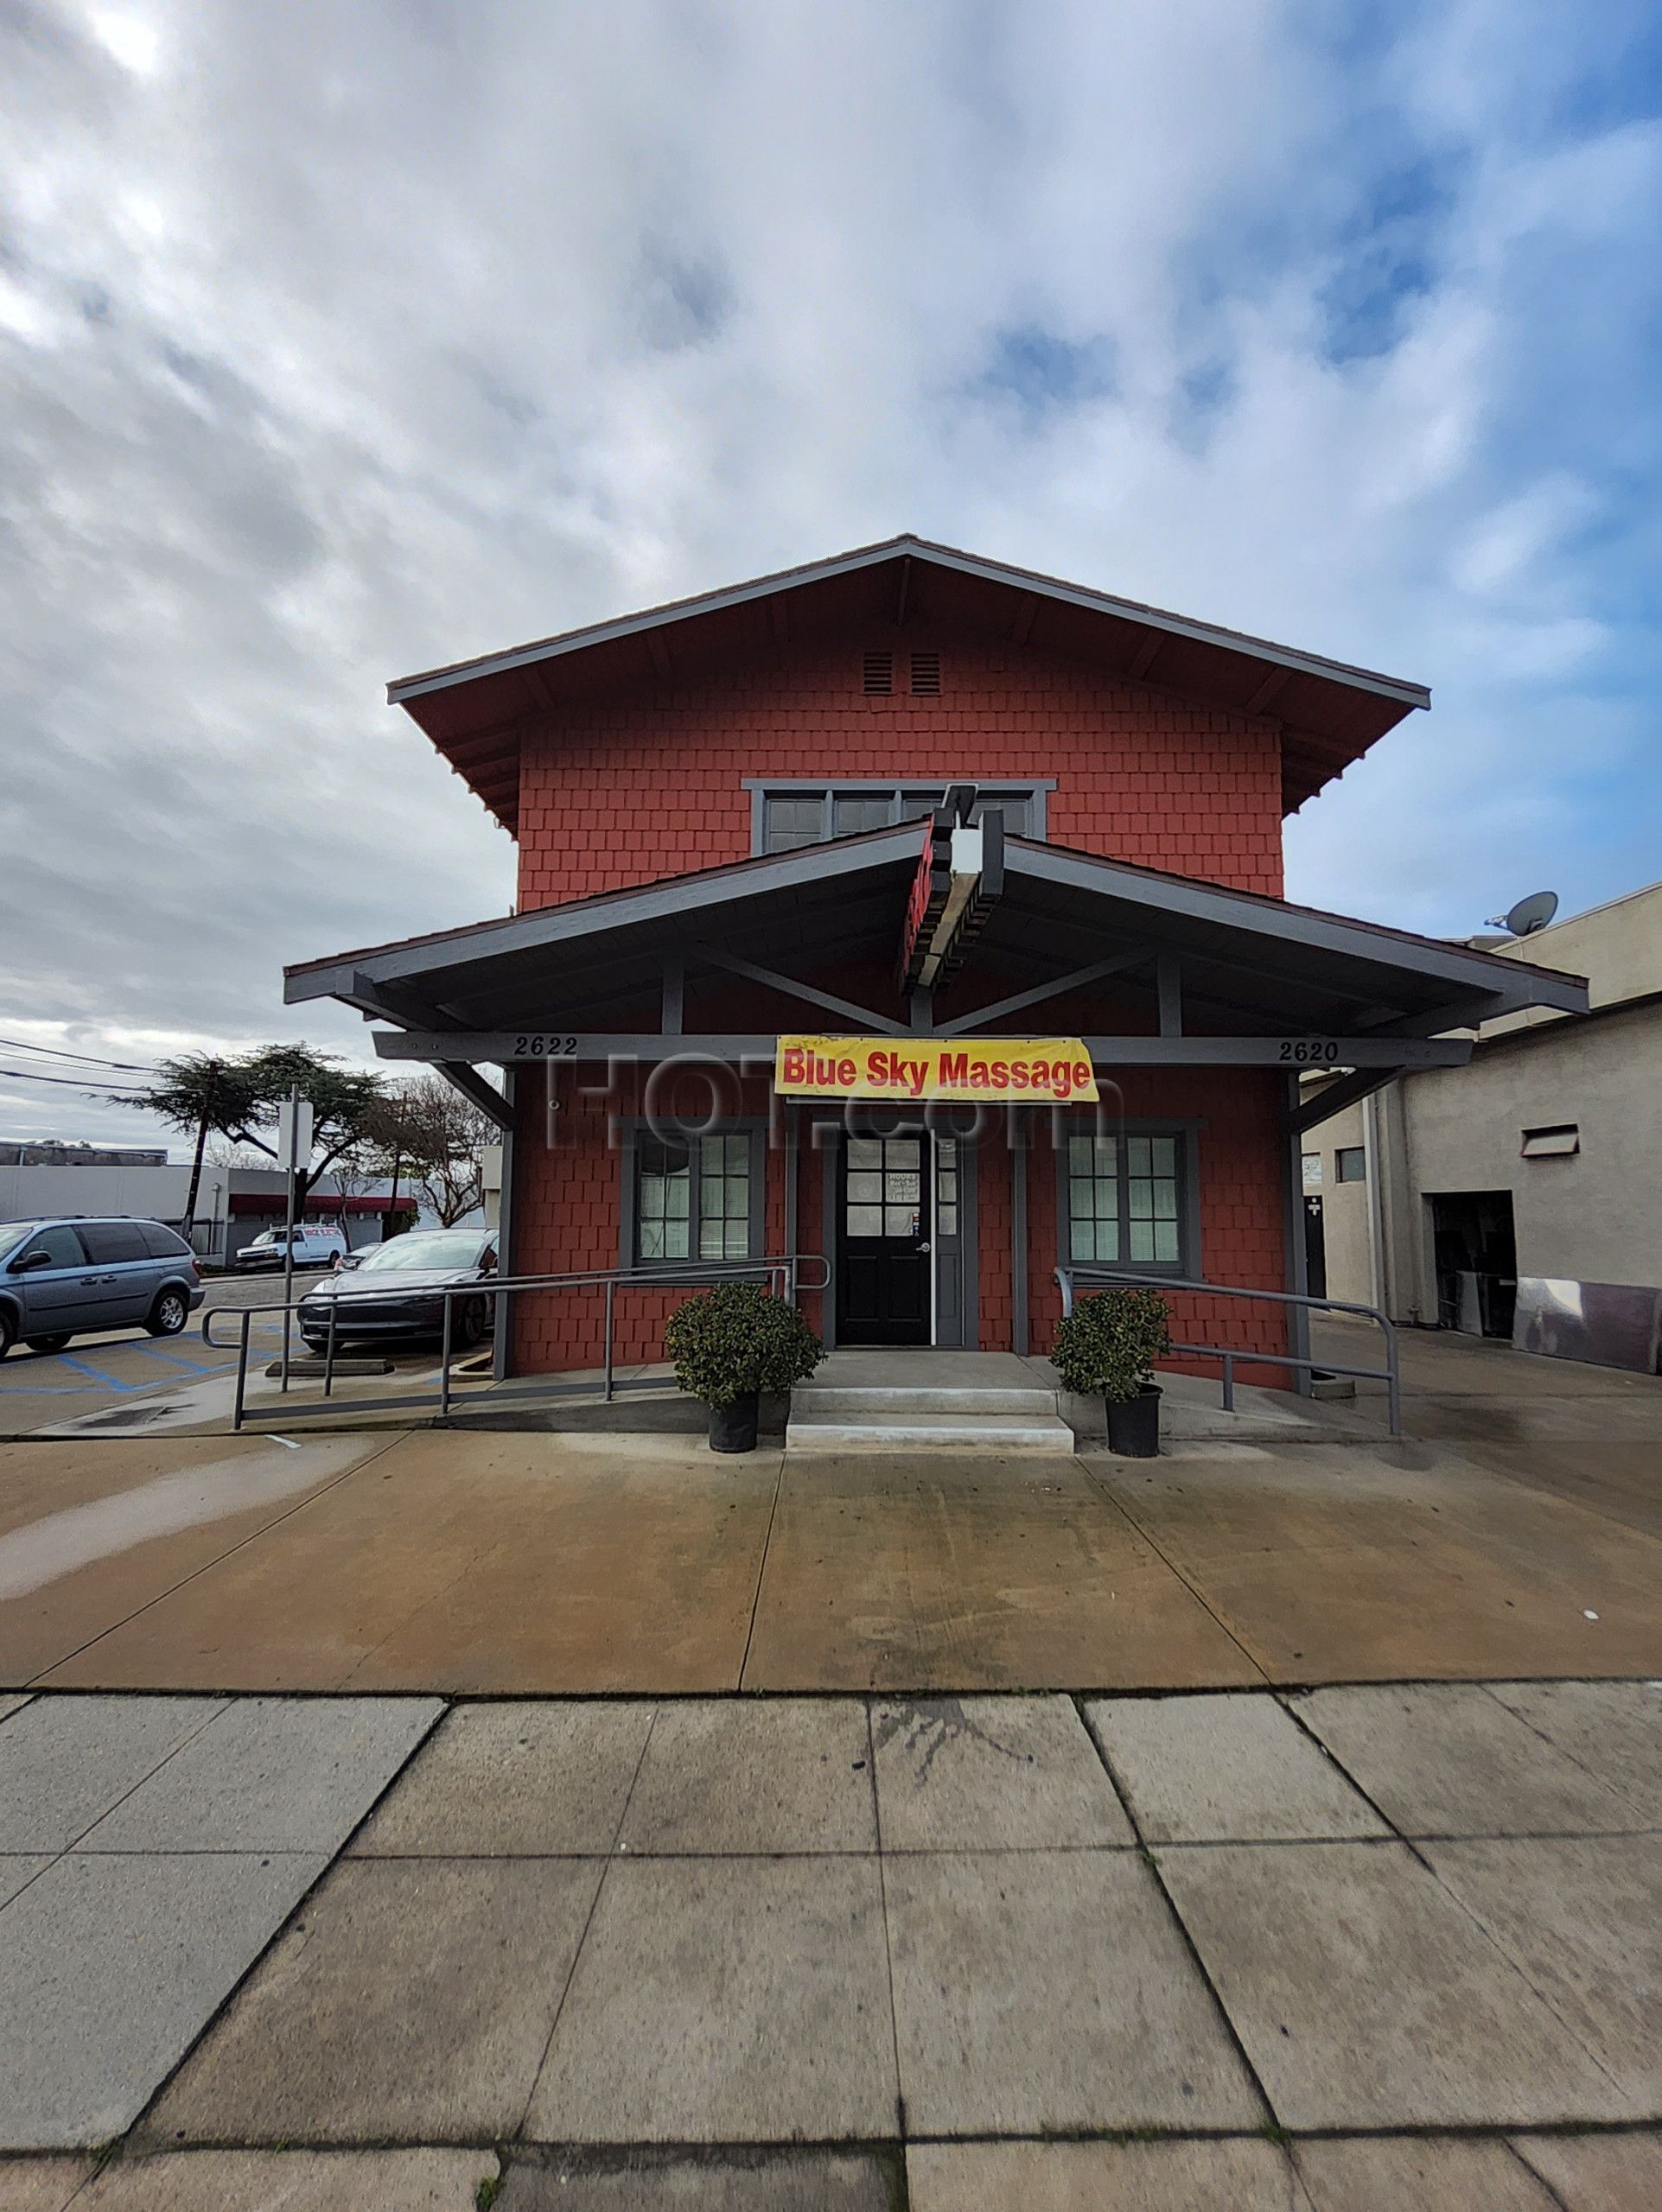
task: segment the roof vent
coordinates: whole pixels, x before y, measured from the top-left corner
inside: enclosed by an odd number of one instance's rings
[[[941,664],[939,652],[913,652],[910,658],[910,690],[914,696],[939,696],[941,690]]]
[[[887,651],[869,651],[863,655],[863,689],[867,695],[888,695],[893,691],[893,654]]]

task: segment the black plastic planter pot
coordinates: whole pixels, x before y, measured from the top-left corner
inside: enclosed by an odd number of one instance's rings
[[[1153,1457],[1158,1454],[1158,1433],[1162,1391],[1159,1386],[1143,1383],[1135,1399],[1106,1402],[1108,1446],[1117,1455],[1130,1457]]]
[[[736,1399],[729,1404],[709,1408],[709,1442],[711,1449],[719,1452],[745,1452],[757,1448],[760,1394],[752,1393]]]

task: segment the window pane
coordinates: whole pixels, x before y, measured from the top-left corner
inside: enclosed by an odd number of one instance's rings
[[[1157,1219],[1175,1221],[1177,1216],[1176,1187],[1175,1181],[1162,1179],[1153,1184],[1154,1213]]]
[[[665,1255],[672,1259],[685,1258],[691,1256],[690,1224],[686,1219],[671,1219],[665,1224]]]
[[[1175,1263],[1179,1260],[1178,1233],[1175,1221],[1160,1220],[1154,1224],[1155,1259],[1162,1263]]]
[[[1128,1193],[1130,1217],[1134,1221],[1149,1218],[1153,1212],[1151,1184],[1146,1179],[1134,1179],[1130,1183]]]
[[[799,797],[774,797],[764,800],[765,847],[770,852],[789,850],[819,841],[824,835],[825,805],[822,795],[808,794]]]
[[[937,1138],[936,1150],[938,1163],[944,1173],[955,1169],[957,1158],[957,1140],[950,1137]]]
[[[904,1237],[915,1233],[916,1215],[910,1207],[889,1205],[884,1208],[884,1235],[890,1237]]]
[[[882,1209],[879,1206],[849,1206],[847,1212],[847,1234],[853,1237],[867,1237],[880,1236],[882,1233]]]
[[[881,1202],[882,1195],[882,1175],[876,1172],[850,1170],[847,1177],[847,1197],[850,1202],[862,1203]]]
[[[1152,1261],[1155,1257],[1153,1229],[1150,1224],[1133,1220],[1130,1230],[1130,1258],[1135,1263]]]
[[[833,801],[833,835],[842,836],[884,827],[894,818],[895,808],[892,793],[836,796]]]
[[[901,1173],[889,1172],[885,1177],[885,1198],[889,1204],[916,1205],[920,1202],[921,1177],[916,1172]]]
[[[1094,1232],[1091,1224],[1074,1219],[1070,1230],[1070,1257],[1076,1262],[1087,1262],[1096,1258]]]
[[[880,1139],[861,1136],[850,1136],[847,1144],[848,1166],[851,1168],[880,1168],[882,1163],[882,1142]]]
[[[685,1220],[690,1213],[691,1178],[689,1170],[685,1170],[668,1182],[666,1192],[666,1212],[671,1218]]]
[[[937,1177],[937,1198],[942,1203],[954,1203],[957,1197],[957,1177],[955,1173],[943,1172]]]
[[[665,1256],[665,1242],[664,1225],[661,1220],[649,1220],[643,1217],[639,1225],[639,1243],[640,1255],[643,1260],[659,1259]]]
[[[1127,1141],[1128,1171],[1131,1176],[1147,1176],[1150,1172],[1150,1139],[1133,1137]]]
[[[1100,1222],[1096,1224],[1094,1231],[1095,1250],[1094,1256],[1098,1262],[1110,1262],[1118,1261],[1120,1254],[1119,1234],[1118,1225],[1111,1222]]]
[[[1176,1170],[1175,1156],[1176,1141],[1171,1138],[1156,1138],[1150,1141],[1151,1172],[1157,1176],[1168,1177],[1175,1176]]]
[[[936,1219],[938,1232],[943,1237],[952,1237],[957,1234],[957,1209],[955,1205],[943,1203],[938,1209]]]

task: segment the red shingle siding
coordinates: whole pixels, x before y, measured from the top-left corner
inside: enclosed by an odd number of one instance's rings
[[[903,650],[939,649],[943,669],[940,696],[866,696],[860,688],[863,638],[735,665],[726,678],[570,707],[544,733],[525,737],[520,765],[519,902],[526,910],[747,857],[751,848],[748,778],[1052,779],[1047,835],[1053,842],[1275,895],[1282,890],[1280,761],[1277,725],[1218,710],[978,636],[906,632]]]

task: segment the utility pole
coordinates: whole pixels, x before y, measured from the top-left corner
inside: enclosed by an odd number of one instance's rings
[[[208,1063],[207,1087],[204,1093],[185,1211],[184,1233],[186,1242],[194,1247],[194,1230],[207,1138],[217,1096],[221,1065],[217,1059]]]
[[[281,1389],[285,1395],[289,1387],[292,1317],[293,1256],[296,1176],[301,1160],[309,1160],[312,1146],[313,1110],[309,1102],[302,1102],[297,1086],[291,1086],[287,1104],[279,1110],[277,1128],[280,1164],[285,1170],[286,1200],[283,1275],[283,1335]]]

